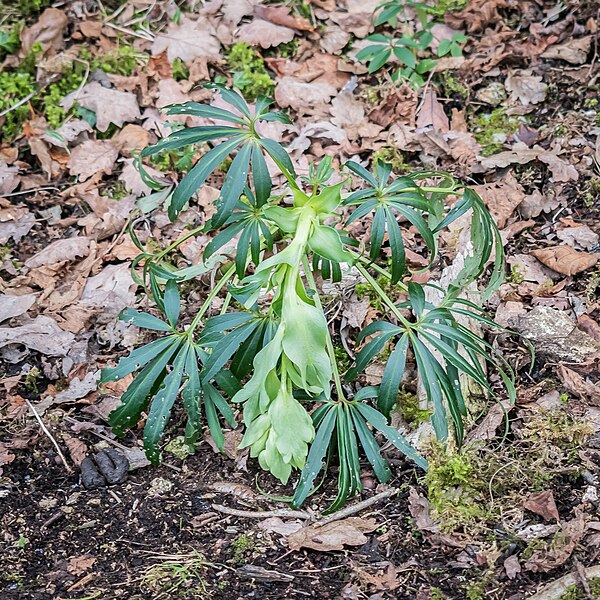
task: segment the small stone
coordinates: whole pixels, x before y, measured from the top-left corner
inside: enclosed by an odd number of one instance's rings
[[[582,502],[597,502],[598,500],[598,491],[596,487],[591,485],[587,486],[586,490],[582,498]]]
[[[493,82],[484,88],[479,90],[476,94],[476,98],[481,101],[494,107],[499,106],[508,97],[504,85],[499,82]]]
[[[171,491],[174,486],[173,482],[164,478],[159,477],[152,480],[148,492],[148,497],[158,497],[163,495]]]
[[[590,336],[577,328],[576,323],[569,318],[564,312],[545,306],[538,306],[525,315],[518,316],[511,320],[510,324],[527,339],[532,342],[537,352],[553,360],[579,363],[583,362],[591,355],[600,351],[600,343],[596,341]]]

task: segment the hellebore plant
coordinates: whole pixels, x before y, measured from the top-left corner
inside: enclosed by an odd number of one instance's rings
[[[234,429],[237,425],[234,407],[242,409],[245,432],[241,445],[267,470],[285,484],[295,469],[302,470],[292,504],[299,507],[309,495],[324,464],[339,464],[338,495],[329,510],[336,510],[361,487],[360,464],[362,451],[379,480],[385,483],[392,474],[377,440],[378,431],[423,470],[428,464],[390,423],[409,355],[414,360],[432,412],[431,421],[437,438],[445,441],[451,429],[460,444],[466,410],[458,375],[466,374],[490,395],[495,396],[485,371],[486,363],[500,374],[510,398],[515,398],[511,369],[491,345],[460,323],[466,317],[494,328],[480,307],[459,295],[492,264],[484,299],[501,283],[504,266],[503,249],[496,226],[479,196],[446,174],[427,171],[393,179],[390,166],[378,162],[371,171],[352,161],[345,165],[347,175],[340,183],[328,184],[334,174],[330,158],[310,167],[308,177],[299,179],[283,146],[256,133],[259,121],[287,121],[285,114],[269,111],[270,101],[259,97],[253,112],[236,91],[215,85],[232,111],[191,102],[166,109],[169,114],[185,114],[230,123],[184,128],[141,152],[139,166],[143,175],[165,202],[173,220],[228,155],[235,153],[216,204],[216,212],[207,225],[190,231],[161,252],[149,252],[132,234],[141,251],[133,266],[143,274],[139,278],[166,319],[126,308],[122,319],[165,334],[102,372],[103,383],[137,373],[109,420],[118,435],[138,422],[145,411],[144,446],[150,461],[159,462],[159,443],[179,393],[187,415],[186,440],[191,446],[198,440],[205,421],[217,446],[223,447],[222,419]],[[368,324],[356,339],[358,351],[353,366],[343,374],[338,369],[330,328],[321,302],[316,278],[341,281],[351,268],[360,274],[380,298],[387,313],[382,320]],[[414,282],[407,262],[400,217],[413,226],[426,248],[430,267],[437,259],[439,233],[469,212],[473,254],[465,260],[464,268],[447,291],[435,287],[444,297],[434,306],[427,300],[426,285]],[[163,190],[144,171],[142,158],[200,143],[211,145],[176,188]],[[179,324],[180,305],[179,284],[213,269],[220,274],[189,326]],[[178,269],[168,257],[181,243],[200,232],[214,232],[200,265]],[[380,386],[361,387],[354,382],[370,362],[383,353],[388,355]],[[349,237],[343,227],[359,219],[371,222],[368,248]],[[265,155],[275,163],[287,181],[284,191],[274,195]],[[396,305],[380,284],[383,279],[405,293],[406,300]],[[364,183],[360,190],[344,194],[351,172]],[[221,291],[226,295],[219,315],[205,318]],[[381,259],[386,233],[391,255],[389,266]],[[223,254],[225,245],[236,244],[231,261]]]

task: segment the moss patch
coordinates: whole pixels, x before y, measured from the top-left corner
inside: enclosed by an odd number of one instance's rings
[[[476,140],[482,147],[481,154],[484,156],[490,156],[503,150],[503,145],[507,137],[515,133],[518,129],[519,121],[514,117],[507,115],[502,108],[497,108],[489,113],[478,114],[473,120],[472,124],[474,127],[474,136]]]
[[[233,73],[233,85],[241,91],[245,98],[249,101],[255,101],[260,95],[268,96],[272,94],[274,89],[274,82],[266,71],[264,60],[254,48],[245,42],[238,42],[231,47],[227,58],[228,65]]]

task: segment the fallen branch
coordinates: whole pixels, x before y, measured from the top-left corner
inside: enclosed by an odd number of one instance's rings
[[[335,521],[340,520],[357,513],[383,500],[391,497],[399,492],[397,488],[392,488],[351,506],[349,506],[318,521],[314,525],[315,527],[319,527]]]
[[[529,600],[559,600],[570,587],[577,585],[581,582],[581,577],[576,571],[566,575],[544,586],[539,592],[529,598]],[[597,565],[584,569],[587,580],[600,577],[600,565]]]
[[[287,509],[282,509],[262,511],[248,511],[235,509],[216,504],[212,504],[212,508],[219,512],[234,516],[246,518],[267,518],[271,517],[292,518],[307,520],[310,520],[314,517],[310,513],[302,511],[298,511]]]

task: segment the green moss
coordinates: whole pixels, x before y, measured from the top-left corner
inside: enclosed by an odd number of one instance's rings
[[[433,15],[439,16],[443,16],[447,13],[452,12],[457,12],[465,9],[470,1],[466,0],[438,0],[433,7],[431,11]]]
[[[585,600],[589,597],[580,585],[573,585],[566,588],[565,592],[560,596],[559,600]],[[600,599],[600,578],[590,578],[588,581],[592,598],[596,599]]]
[[[350,366],[351,360],[348,354],[343,346],[336,344],[334,347],[334,352],[336,361],[338,368],[341,373],[347,371]]]
[[[38,381],[41,376],[41,371],[36,367],[32,367],[25,377],[24,384],[25,388],[34,393],[39,393],[38,386]]]
[[[429,592],[430,596],[429,595],[429,600],[444,600],[444,596],[442,591],[438,588],[436,587],[432,587]]]
[[[22,18],[34,16],[50,5],[52,0],[0,0],[0,12],[3,16],[8,15],[15,14]]]
[[[267,96],[271,95],[274,89],[274,83],[266,70],[263,58],[260,55],[253,47],[244,42],[239,42],[230,47],[227,59],[228,64],[233,74],[233,85],[241,91],[245,98],[249,101],[254,101],[259,96],[263,95]]]
[[[446,96],[457,96],[463,99],[467,99],[469,96],[469,88],[466,86],[456,77],[449,71],[441,71],[439,74],[439,80]]]
[[[372,164],[375,164],[378,159],[390,164],[395,172],[399,174],[409,173],[415,169],[406,163],[404,155],[397,147],[385,147],[373,153],[372,158]]]
[[[173,72],[173,77],[176,81],[185,80],[189,79],[189,70],[185,64],[181,59],[177,57],[174,61],[172,66]]]
[[[414,394],[408,392],[403,388],[399,392],[397,406],[402,416],[407,423],[411,425],[416,426],[429,420],[433,411],[430,409],[425,409],[421,408],[418,397]]]
[[[36,88],[35,80],[33,76],[26,72],[16,72],[3,71],[0,75],[0,112],[12,107],[24,98],[35,92]],[[28,101],[23,104],[13,109],[3,117],[0,120],[3,137],[7,140],[12,140],[20,133],[23,124],[32,113]]]
[[[519,123],[516,118],[505,114],[503,108],[497,108],[489,113],[484,113],[476,116],[473,121],[474,129],[474,136],[476,140],[482,147],[481,154],[484,156],[490,156],[503,150],[503,145],[506,137],[513,134],[517,131]]]
[[[23,22],[18,22],[0,27],[0,60],[4,60],[7,55],[16,52],[20,46],[20,42],[19,33],[23,26]]]
[[[506,282],[510,283],[519,284],[524,281],[525,271],[521,265],[516,264],[511,267],[511,271],[506,277]]]
[[[237,564],[241,564],[245,563],[247,558],[256,550],[256,544],[254,539],[249,534],[239,534],[231,543],[231,547],[233,550],[233,554],[232,561]]]
[[[113,184],[106,187],[100,190],[100,196],[108,197],[114,200],[120,200],[128,196],[130,194],[125,187],[125,185],[122,181],[118,181]]]
[[[290,58],[294,57],[298,49],[298,40],[295,38],[289,42],[281,44],[276,47],[276,52],[278,57],[285,58]]]
[[[450,453],[443,449],[441,445],[434,443],[429,458],[429,468],[424,479],[428,494],[428,498],[435,510],[442,518],[446,526],[455,526],[459,523],[484,518],[487,511],[484,503],[480,502],[479,493],[481,485],[473,464],[473,459],[475,450],[471,447],[465,447],[458,451]]]

